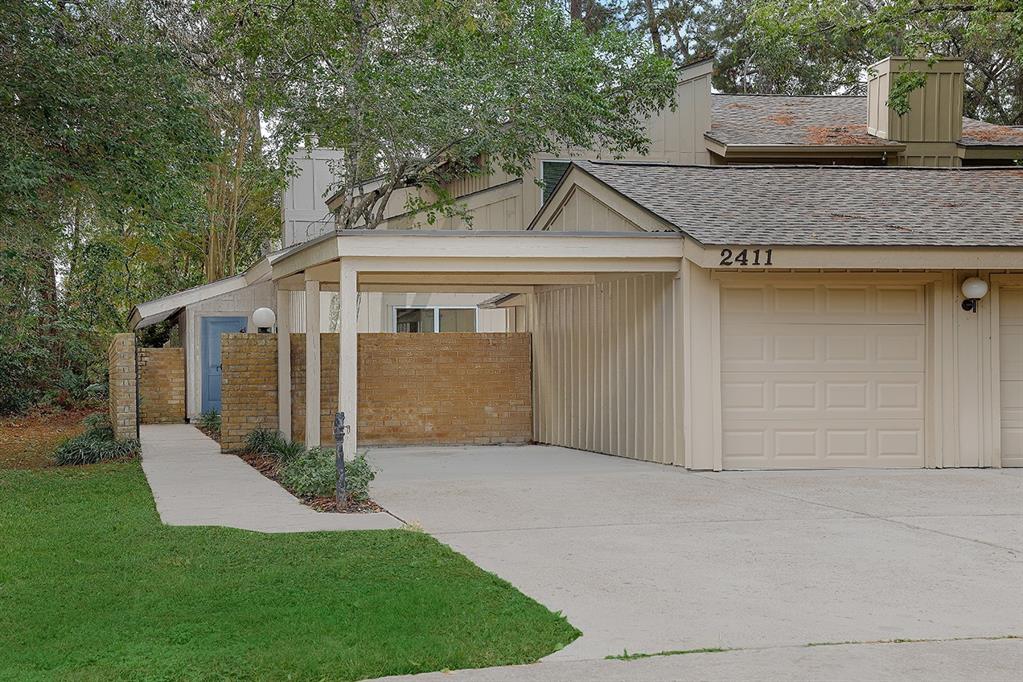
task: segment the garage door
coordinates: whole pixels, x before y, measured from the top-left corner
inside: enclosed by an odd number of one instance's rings
[[[721,295],[723,466],[729,468],[923,467],[924,463],[925,325],[925,293],[923,287],[846,284],[776,284],[765,278],[763,286],[723,286]]]
[[[1002,288],[999,292],[999,311],[1000,321],[999,358],[1001,377],[1000,386],[1002,466],[1023,467],[1023,288]]]

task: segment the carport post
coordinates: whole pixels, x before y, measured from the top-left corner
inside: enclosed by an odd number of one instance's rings
[[[277,336],[278,358],[278,428],[285,438],[290,441],[292,436],[291,411],[291,355],[290,342],[291,292],[287,290],[277,289]]]
[[[320,443],[321,384],[320,379],[321,356],[320,337],[320,281],[308,279],[305,283],[305,297],[306,313],[305,318],[306,362],[305,391],[306,395],[305,442],[306,447],[318,447]]]
[[[358,422],[357,407],[358,385],[358,340],[357,327],[358,305],[358,274],[351,259],[340,258],[339,292],[339,333],[339,368],[338,411],[343,412],[349,429],[345,439],[348,452],[356,455],[358,444]]]

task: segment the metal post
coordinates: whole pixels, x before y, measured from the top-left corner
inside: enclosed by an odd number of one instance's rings
[[[340,507],[342,500],[347,501],[348,495],[344,459],[344,438],[347,432],[348,428],[345,424],[345,416],[344,412],[336,412],[333,424],[333,433],[336,444],[336,457],[337,481],[335,491],[336,502]]]

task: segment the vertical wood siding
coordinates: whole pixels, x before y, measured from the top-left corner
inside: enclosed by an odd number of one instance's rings
[[[609,280],[592,285],[551,290],[536,294],[529,321],[534,341],[534,395],[535,437],[539,442],[662,463],[682,464],[681,432],[676,428],[682,415],[678,389],[681,381],[678,353],[681,341],[677,332],[677,291],[673,274],[656,274]]]

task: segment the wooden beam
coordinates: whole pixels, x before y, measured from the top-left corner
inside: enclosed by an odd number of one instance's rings
[[[512,273],[490,272],[469,273],[463,272],[437,273],[409,272],[361,272],[359,276],[359,286],[376,283],[387,284],[424,284],[433,283],[445,285],[465,284],[470,285],[520,285],[531,286],[543,284],[592,284],[595,280],[594,275],[586,273]]]
[[[338,411],[345,413],[346,424],[349,428],[345,441],[345,450],[351,456],[356,455],[358,444],[358,412],[358,342],[357,325],[358,303],[358,273],[347,259],[341,259],[339,270],[340,287],[339,338],[339,366]]]
[[[582,274],[611,273],[678,272],[679,257],[641,258],[550,258],[496,259],[467,256],[461,257],[351,257],[360,272],[420,272],[424,274],[491,271],[496,275],[515,273],[567,273]]]
[[[682,250],[682,235],[678,233],[561,233],[526,231],[508,232],[479,232],[450,230],[441,232],[410,231],[367,231],[352,230],[337,237],[337,256],[352,257],[427,259],[479,259],[490,264],[475,269],[479,271],[518,271],[551,272],[550,267],[503,267],[511,262],[542,264],[549,260],[576,259],[590,260],[613,259],[679,258]]]
[[[427,293],[530,293],[535,287],[522,285],[509,285],[479,284],[475,285],[463,284],[446,285],[440,284],[365,284],[359,283],[359,292]]]
[[[277,301],[277,336],[278,402],[279,430],[289,442],[292,436],[291,411],[291,364],[290,341],[291,291],[278,289],[276,293]]]
[[[306,307],[305,324],[306,356],[306,386],[305,447],[318,447],[320,443],[320,426],[321,384],[320,378],[321,358],[320,329],[320,289],[318,280],[307,280],[305,290],[305,303]]]

